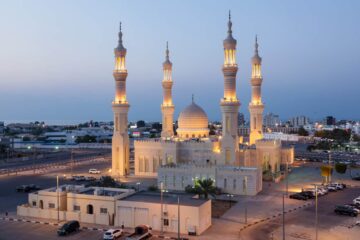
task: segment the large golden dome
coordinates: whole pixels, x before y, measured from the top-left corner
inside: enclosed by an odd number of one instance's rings
[[[178,122],[178,127],[177,132],[179,137],[182,138],[195,138],[208,137],[209,133],[208,124],[208,118],[204,110],[193,101],[190,105],[185,108],[179,115]]]

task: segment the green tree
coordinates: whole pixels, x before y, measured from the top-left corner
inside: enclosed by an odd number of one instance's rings
[[[138,128],[143,127],[145,127],[145,121],[141,120],[139,120],[139,122],[138,120],[136,124]]]
[[[302,127],[300,127],[298,131],[298,135],[301,136],[307,136],[310,134]]]
[[[336,163],[335,165],[335,169],[337,173],[342,174],[344,174],[345,173],[347,169],[347,165],[343,163]]]

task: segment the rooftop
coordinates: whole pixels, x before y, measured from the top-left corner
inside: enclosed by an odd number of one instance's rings
[[[178,203],[178,196],[180,199],[180,205],[184,206],[200,206],[210,200],[206,199],[200,199],[194,198],[194,194],[181,193],[169,192],[164,192],[163,195],[163,203],[166,204],[170,204],[177,205]],[[161,203],[161,199],[160,192],[141,191],[134,194],[130,196],[124,198],[120,201],[132,201],[139,202],[152,203],[156,203],[160,204]]]

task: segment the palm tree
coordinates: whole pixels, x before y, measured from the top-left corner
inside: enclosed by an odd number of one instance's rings
[[[198,187],[200,191],[199,194],[205,195],[204,196],[207,200],[209,194],[214,196],[216,191],[216,187],[214,185],[214,181],[211,179],[201,179],[197,181]]]

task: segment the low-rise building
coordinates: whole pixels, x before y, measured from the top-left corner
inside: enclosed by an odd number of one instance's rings
[[[182,234],[186,234],[190,231],[200,234],[211,226],[211,200],[194,198],[194,194],[179,193],[173,194],[168,192],[163,194],[162,199],[159,192],[136,192],[132,189],[107,188],[99,187],[86,187],[82,185],[62,185],[58,189],[55,187],[28,194],[28,202],[17,207],[17,215],[38,218],[54,219],[62,221],[75,220],[86,223],[113,226],[135,227],[142,224],[148,224],[155,230],[161,231],[162,222],[164,232],[178,232],[178,219],[180,219],[180,230]],[[163,207],[163,220],[161,220],[161,203]],[[178,207],[180,207],[180,217],[178,214]],[[178,196],[180,204],[178,206]]]

